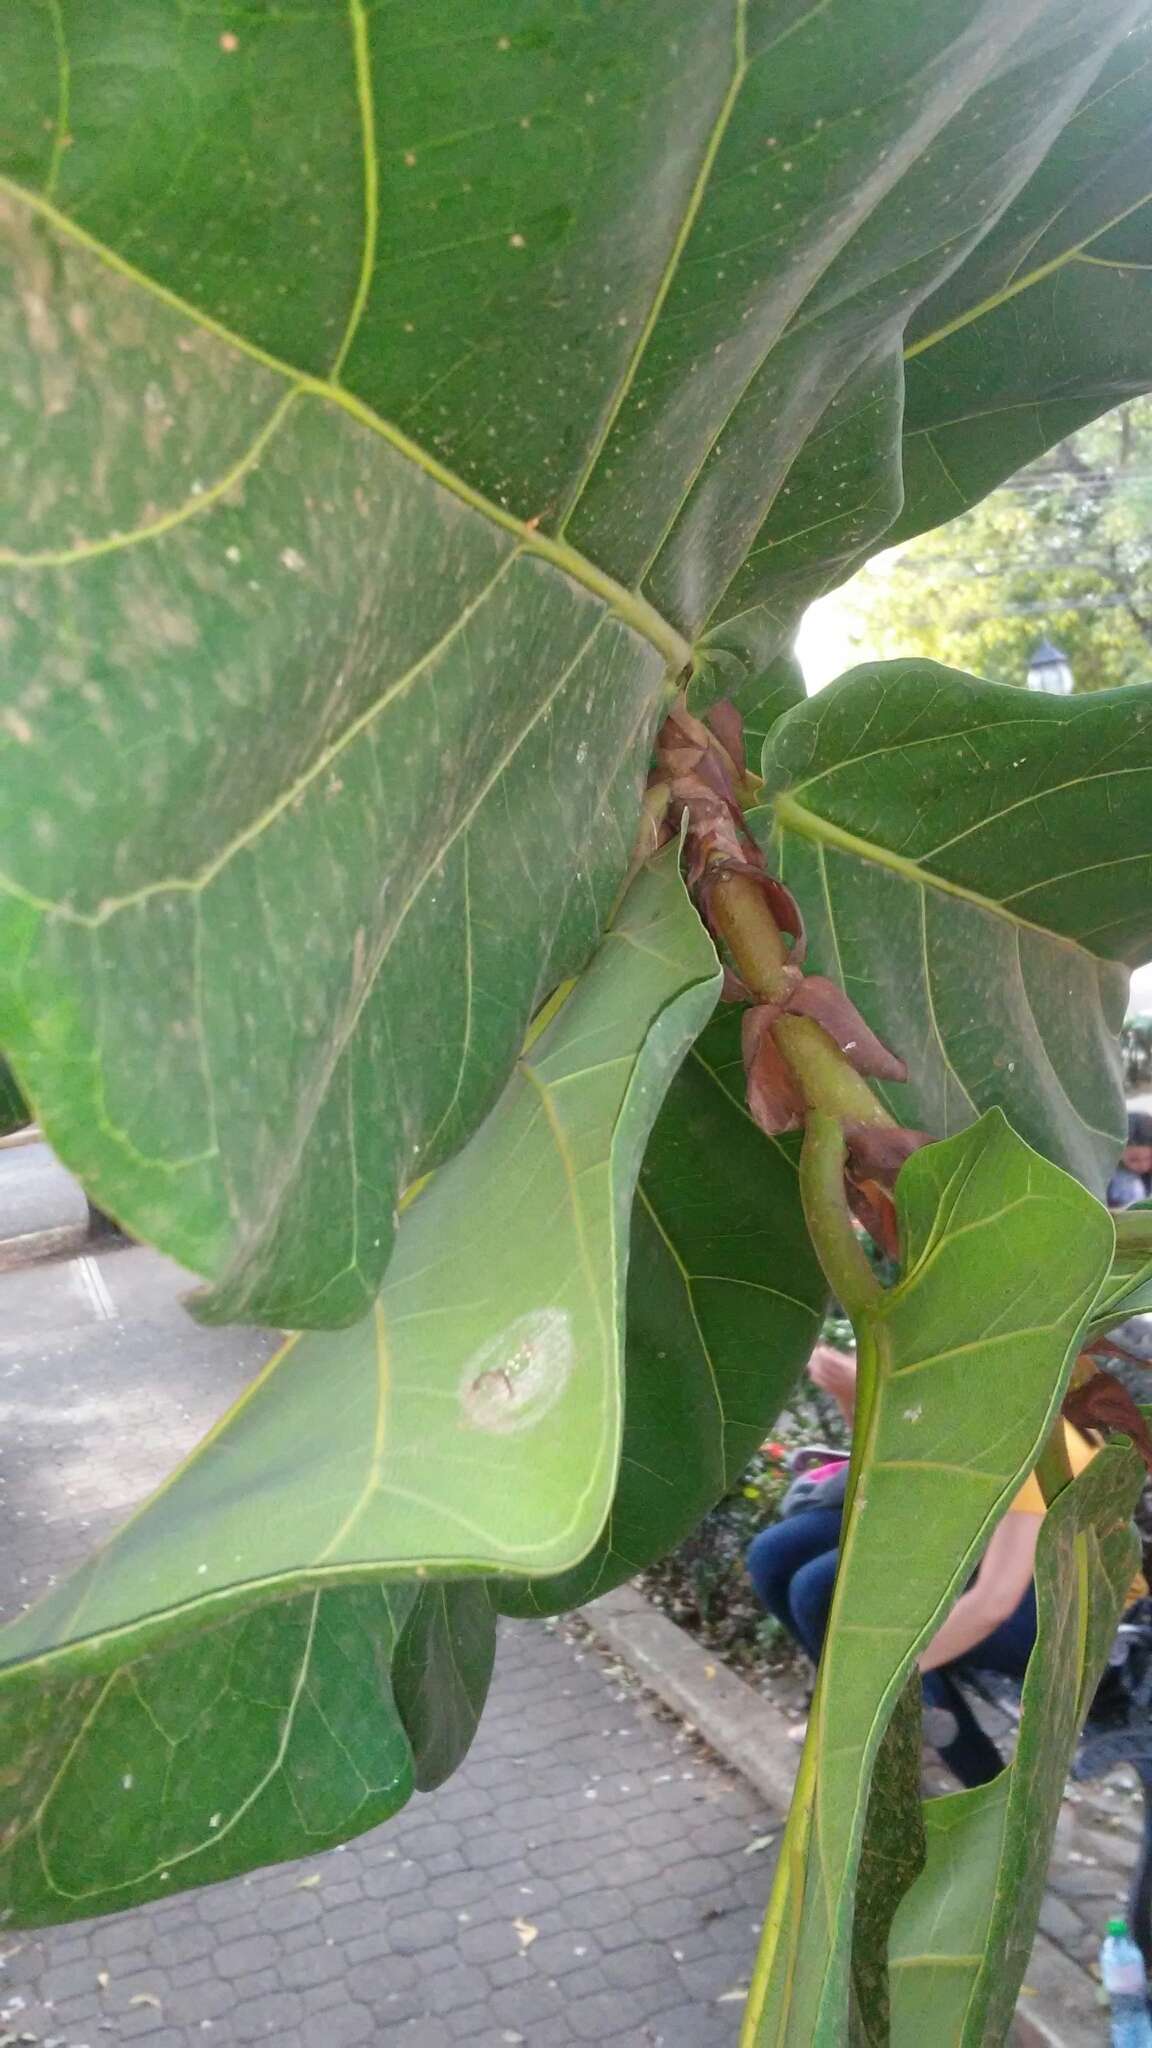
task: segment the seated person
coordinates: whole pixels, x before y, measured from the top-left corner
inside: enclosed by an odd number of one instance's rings
[[[1107,1189],[1107,1202],[1110,1209],[1118,1209],[1146,1199],[1152,1191],[1152,1115],[1134,1111],[1128,1115],[1128,1139]]]
[[[1036,1606],[1032,1580],[1037,1540],[1046,1506],[1037,1480],[1031,1475],[994,1531],[975,1575],[919,1658],[925,1707],[945,1710],[926,1717],[924,1732],[965,1787],[987,1783],[1004,1768],[1004,1760],[978,1722],[953,1675],[960,1662],[1022,1680],[1036,1635]],[[759,1533],[748,1548],[747,1569],[761,1601],[817,1664],[826,1629],[838,1559],[841,1507],[807,1507]],[[834,1397],[851,1429],[856,1391],[856,1359],[830,1345],[818,1344],[808,1362],[812,1382]],[[1075,1475],[1093,1456],[1093,1444],[1065,1422],[1069,1461]]]

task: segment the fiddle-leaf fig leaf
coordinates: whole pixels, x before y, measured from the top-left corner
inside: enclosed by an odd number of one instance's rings
[[[739,1011],[724,1007],[705,1029],[674,1080],[645,1152],[631,1223],[626,1323],[623,1435],[619,1475],[606,1528],[589,1555],[567,1574],[502,1585],[497,1598],[502,1611],[525,1615],[562,1612],[611,1588],[672,1550],[737,1478],[786,1403],[817,1331],[827,1289],[805,1230],[799,1198],[795,1139],[768,1140],[745,1109]]]
[[[1028,1142],[1100,1193],[1116,1161],[1124,1124],[1118,1040],[1131,967],[1152,955],[1152,805],[1141,792],[1152,793],[1152,688],[1141,686],[1064,700],[985,682],[929,662],[892,662],[858,668],[778,723],[765,746],[761,839],[805,911],[813,965],[840,982],[874,1031],[908,1063],[909,1082],[879,1087],[902,1122],[946,1136],[996,1104]],[[1129,826],[1119,846],[1112,821],[1121,807]]]
[[[809,587],[882,538],[901,504],[901,352],[908,327],[1035,185],[1077,110],[1132,27],[1131,0],[828,0],[811,7],[647,0],[622,8],[443,0],[429,36],[426,0],[312,9],[12,0],[0,19],[0,64],[13,82],[0,150],[0,220],[11,282],[0,308],[6,506],[0,537],[6,631],[0,738],[12,801],[0,811],[0,1039],[46,1133],[101,1207],[214,1283],[209,1313],[305,1328],[353,1323],[379,1291],[401,1196],[466,1141],[499,1096],[536,1006],[591,955],[630,859],[651,735],[670,684],[695,657],[702,681],[769,713],[795,618],[797,554]],[[1102,385],[1096,343],[1060,336],[1065,396]],[[1131,153],[1140,110],[1115,93],[1108,139]],[[1112,271],[1080,266],[1085,311],[1114,298]],[[844,421],[863,486],[830,441]]]
[[[845,2040],[850,2015],[855,1886],[874,1761],[887,1723],[911,1671],[1033,1464],[1057,1409],[1087,1315],[1108,1265],[1114,1236],[1109,1215],[1078,1183],[1033,1152],[993,1109],[966,1132],[913,1154],[895,1184],[904,1266],[901,1281],[858,1318],[858,1421],[837,1580],[801,1771],[749,2005],[747,2042]]]
[[[158,1646],[135,1654],[129,1643],[87,1666],[56,1667],[50,1653],[0,1676],[0,1916],[10,1926],[36,1926],[113,1912],[275,1861],[319,1852],[385,1820],[405,1804],[414,1789],[436,1783],[458,1764],[469,1745],[486,1695],[495,1646],[494,1614],[483,1584],[416,1587],[411,1584],[338,1588],[258,1601],[232,1619],[202,1619]]]
[[[924,1802],[927,1864],[899,1906],[890,1939],[891,2048],[918,2048],[928,2038],[949,2042],[951,2048],[977,2048],[1005,2038],[1029,1956],[1071,1752],[1112,1644],[1117,1620],[1139,1562],[1139,1541],[1130,1516],[1140,1491],[1143,1467],[1129,1448],[1108,1444],[1058,1497],[1044,1517],[1036,1557],[1037,1639],[1024,1680],[1018,1741],[1011,1765],[988,1785]]]
[[[714,950],[680,881],[675,847],[637,877],[588,972],[524,1055],[490,1119],[404,1214],[386,1284],[371,1317],[347,1332],[314,1332],[291,1338],[191,1457],[93,1560],[0,1634],[0,1684],[19,1685],[22,1669],[118,1662],[159,1641],[195,1639],[209,1621],[281,1595],[388,1577],[558,1571],[573,1567],[597,1540],[611,1506],[620,1449],[622,1321],[628,1221],[643,1146],[670,1076],[713,1006],[720,980]]]
[[[869,555],[958,516],[1006,478],[1097,415],[1147,389],[1152,377],[1152,211],[1147,172],[1147,74],[1152,45],[1152,27],[1145,20],[1122,40],[1023,188],[960,265],[917,307],[903,336],[830,393],[824,419],[798,456],[756,543],[760,575],[772,577],[774,618],[793,621],[807,603],[852,573]]]

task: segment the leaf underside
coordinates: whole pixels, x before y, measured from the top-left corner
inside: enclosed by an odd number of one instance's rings
[[[783,700],[769,677],[804,601],[882,541],[915,479],[925,432],[945,432],[960,499],[996,481],[983,457],[964,475],[962,342],[987,366],[973,430],[985,447],[1000,388],[1015,421],[1043,419],[1055,375],[983,344],[1074,275],[1085,317],[1063,344],[1052,434],[1148,381],[1139,283],[1103,220],[1144,218],[1112,162],[1136,161],[1140,51],[1126,0],[829,0],[817,7],[642,0],[628,9],[446,0],[431,34],[423,0],[335,6],[321,18],[207,5],[186,14],[15,0],[0,24],[11,111],[0,146],[0,220],[15,285],[0,309],[7,516],[0,537],[8,621],[0,739],[20,802],[0,811],[0,1037],[49,1136],[104,1208],[214,1282],[211,1313],[302,1326],[347,1324],[368,1310],[386,1267],[397,1197],[466,1140],[499,1095],[537,1003],[589,956],[628,861],[650,738],[669,679],[695,649],[705,686],[735,691],[761,719]],[[1042,280],[1009,260],[1037,217],[1049,222]],[[1124,347],[1101,349],[1092,293],[1126,313]],[[907,327],[915,432],[900,436]]]
[[[486,1695],[495,1644],[494,1616],[484,1586],[408,1587],[357,1586],[254,1606],[240,1617],[207,1625],[192,1640],[126,1660],[108,1675],[41,1674],[7,1686],[0,1715],[5,1769],[0,1784],[0,1910],[11,1925],[37,1926],[120,1910],[278,1860],[319,1852],[385,1820],[405,1804],[415,1787],[439,1782],[467,1751]]]
[[[291,1341],[188,1461],[93,1561],[0,1635],[0,1739],[10,1811],[0,1823],[0,1908],[23,1920],[105,1910],[117,1884],[124,1904],[342,1839],[402,1804],[412,1786],[439,1782],[464,1752],[482,1702],[492,1652],[493,1608],[486,1585],[420,1586],[411,1574],[527,1570],[574,1564],[597,1538],[612,1500],[619,1448],[626,1227],[645,1138],[671,1074],[713,1007],[720,978],[713,948],[685,893],[672,847],[637,878],[588,973],[527,1051],[483,1131],[408,1210],[375,1316],[350,1332],[316,1333]],[[316,1823],[293,1820],[297,1773],[316,1776]],[[217,1745],[229,1749],[229,1786],[206,1795]],[[347,1713],[375,1725],[340,1763]],[[797,1303],[792,1372],[813,1312]],[[104,1811],[91,1852],[83,1845],[91,1807]],[[205,1795],[224,1816],[205,1835]]]
[[[1108,1216],[1080,1186],[1030,1150],[994,1109],[960,1136],[927,1147],[909,1159],[896,1183],[905,1277],[858,1326],[861,1419],[835,1595],[809,1728],[812,1795],[792,1824],[795,1846],[782,1859],[749,2022],[752,2043],[844,2039],[850,2010],[854,1897],[866,1806],[877,1747],[919,1649],[927,1642],[1034,1462],[1060,1400],[1068,1366],[1109,1260],[1113,1230]]]
[[[827,1290],[802,1219],[793,1140],[769,1141],[746,1113],[739,1010],[727,1007],[707,1026],[674,1080],[647,1147],[631,1221],[626,1324],[625,1405],[621,1463],[607,1527],[588,1555],[568,1573],[502,1585],[496,1597],[502,1611],[526,1616],[562,1612],[610,1589],[664,1555],[686,1536],[739,1475],[787,1400],[817,1332]]]
[[[1024,1682],[1017,1747],[1011,1767],[987,1786],[924,1803],[928,1863],[899,1908],[891,1939],[892,2048],[918,2048],[929,2036],[963,2048],[984,2048],[1005,2038],[1029,1956],[1071,1752],[1114,1637],[1115,1625],[1139,1561],[1139,1542],[1130,1518],[1143,1479],[1139,1461],[1128,1448],[1107,1445],[1045,1515],[1036,1558],[1037,1637]]]
[[[900,1120],[943,1136],[995,1104],[1034,1147],[1100,1192],[1115,1163],[1124,1128],[1118,1033],[1126,1002],[1128,969],[1152,953],[1152,690],[1140,687],[1066,700],[1025,693],[924,662],[893,662],[859,668],[781,721],[766,746],[762,840],[806,911],[813,963],[840,982],[874,1030],[908,1061],[909,1083],[880,1088]],[[1126,819],[1122,846],[1114,828],[1118,814]]]

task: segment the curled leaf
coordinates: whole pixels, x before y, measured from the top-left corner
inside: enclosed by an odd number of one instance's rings
[[[1063,1415],[1078,1429],[1121,1433],[1130,1438],[1143,1459],[1147,1470],[1152,1473],[1152,1437],[1141,1411],[1125,1387],[1107,1371],[1098,1370],[1082,1384],[1071,1388],[1064,1398]]]
[[[749,1003],[753,1000],[751,992],[746,985],[730,966],[724,964],[722,968],[723,978],[721,992],[721,1000],[728,1003]]]
[[[837,1043],[856,1071],[863,1075],[891,1081],[907,1080],[907,1064],[889,1049],[867,1025],[850,999],[835,983],[820,975],[809,975],[795,993],[789,1006],[792,1012],[807,1015],[819,1023]]]
[[[742,1044],[746,1075],[748,1109],[755,1122],[770,1136],[801,1127],[804,1115],[804,1099],[791,1068],[776,1045],[771,1028],[779,1009],[775,1005],[762,1004],[746,1010],[742,1022]]]
[[[745,763],[745,748],[742,716],[730,699],[725,698],[716,701],[710,708],[707,714],[706,723],[731,759],[738,770],[743,770]]]
[[[871,1178],[856,1179],[849,1174],[845,1182],[847,1200],[852,1213],[887,1256],[895,1260],[901,1258],[897,1213],[892,1197],[878,1180]]]
[[[891,1188],[906,1159],[924,1145],[933,1142],[931,1133],[904,1126],[868,1125],[852,1120],[844,1123],[850,1171],[861,1180],[875,1180]]]

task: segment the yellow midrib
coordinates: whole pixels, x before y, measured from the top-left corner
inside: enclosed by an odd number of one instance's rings
[[[828,846],[889,870],[925,890],[931,890],[963,900],[1013,926],[1032,931],[1051,943],[1063,946],[1096,962],[1099,958],[1074,939],[1021,916],[993,898],[948,879],[887,848],[863,838],[808,809],[793,794],[785,792],[772,799],[772,810],[777,827],[792,831],[822,848]]]
[[[911,360],[1002,306],[1075,260],[1100,260],[1083,258],[1084,250],[1148,203],[1152,192],[1146,192],[1111,218],[1095,227],[1081,242],[1073,244],[1056,256],[1007,284],[1001,289],[903,350],[905,362]]]
[[[675,674],[690,664],[693,650],[684,636],[637,591],[627,588],[567,543],[537,531],[464,480],[403,431],[333,379],[308,374],[242,336],[140,270],[60,211],[51,201],[0,174],[0,189],[43,218],[58,232],[83,247],[106,266],[205,331],[289,381],[294,393],[320,398],[336,406],[381,437],[434,482],[517,539],[519,550],[543,559],[600,598],[620,620],[657,649]]]

